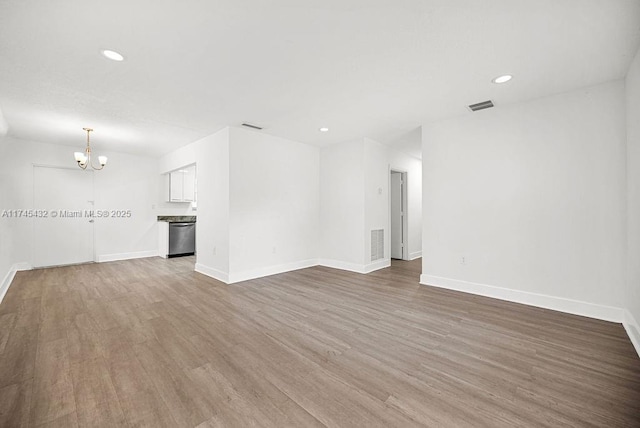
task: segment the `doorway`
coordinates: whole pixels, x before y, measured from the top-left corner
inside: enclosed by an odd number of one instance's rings
[[[94,219],[90,214],[93,210],[93,171],[56,167],[34,165],[34,201],[33,234],[34,238],[33,255],[33,267],[57,266],[90,262],[94,261]]]
[[[407,172],[391,170],[390,175],[390,233],[391,259],[409,260],[408,241],[407,197]]]

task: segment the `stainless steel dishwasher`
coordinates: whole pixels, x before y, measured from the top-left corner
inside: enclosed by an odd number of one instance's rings
[[[173,222],[169,224],[169,248],[168,257],[186,256],[195,254],[195,231],[196,223],[192,222]]]

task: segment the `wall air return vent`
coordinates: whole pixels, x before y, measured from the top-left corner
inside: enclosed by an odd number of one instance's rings
[[[485,109],[494,107],[494,103],[490,100],[470,105],[467,107],[473,112]]]
[[[247,127],[253,129],[260,130],[264,129],[263,128],[256,125],[251,124],[247,123],[242,123],[242,126]]]
[[[383,228],[378,230],[371,230],[371,261],[379,260],[384,258],[384,232]]]

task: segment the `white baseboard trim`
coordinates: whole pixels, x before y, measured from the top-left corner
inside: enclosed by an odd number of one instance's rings
[[[3,281],[0,284],[0,303],[1,303],[5,296],[14,277],[15,277],[16,271],[12,267],[7,273],[4,277]]]
[[[18,271],[31,270],[32,268],[29,263],[17,263],[12,265],[0,284],[0,303],[2,302],[15,276]]]
[[[152,257],[158,256],[158,250],[151,250],[149,251],[132,252],[126,253],[121,253],[101,255],[97,255],[97,262],[99,263],[115,261],[132,259]]]
[[[369,264],[364,266],[363,271],[363,273],[370,273],[374,271],[378,270],[391,266],[391,259],[383,259]]]
[[[330,259],[318,259],[318,265],[336,269],[344,270],[359,273],[364,273],[364,265],[336,260]]]
[[[409,256],[409,260],[414,260],[418,258],[422,257],[422,251],[415,251],[417,252],[410,253]]]
[[[511,289],[453,279],[423,274],[420,278],[420,284],[459,291],[537,307],[613,322],[622,323],[624,318],[624,309],[615,307],[600,305],[569,299]]]
[[[195,271],[202,274],[222,282],[229,285],[229,274],[216,269],[205,265],[200,263],[195,263]]]
[[[640,357],[640,325],[628,309],[624,309],[624,318],[623,325],[639,357]]]
[[[383,259],[367,265],[363,265],[354,263],[335,260],[329,259],[319,259],[316,265],[332,268],[349,271],[357,273],[365,274],[381,269],[391,266],[391,259]]]
[[[317,259],[301,260],[284,264],[255,269],[237,273],[229,273],[229,283],[231,284],[249,280],[268,276],[288,272],[311,267],[319,265]]]
[[[335,260],[321,259],[310,259],[251,270],[238,273],[230,273],[224,272],[196,262],[195,271],[203,274],[228,284],[233,284],[249,280],[316,266],[322,266],[365,274],[384,268],[389,267],[391,263],[390,259],[384,259],[368,265],[363,265]]]
[[[33,267],[30,263],[26,262],[23,262],[19,263],[15,263],[12,267],[12,269],[14,269],[17,271],[22,271],[31,270],[34,268]]]

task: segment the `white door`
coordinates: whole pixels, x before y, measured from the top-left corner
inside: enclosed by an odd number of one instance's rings
[[[94,260],[94,225],[93,220],[86,211],[93,211],[93,171],[86,171],[74,169],[34,166],[34,211],[41,211],[47,213],[47,217],[34,217],[34,246],[33,263],[35,267],[54,266],[90,262]]]
[[[403,187],[402,173],[391,171],[391,188],[390,192],[391,206],[391,258],[398,259],[404,259],[403,230]]]

